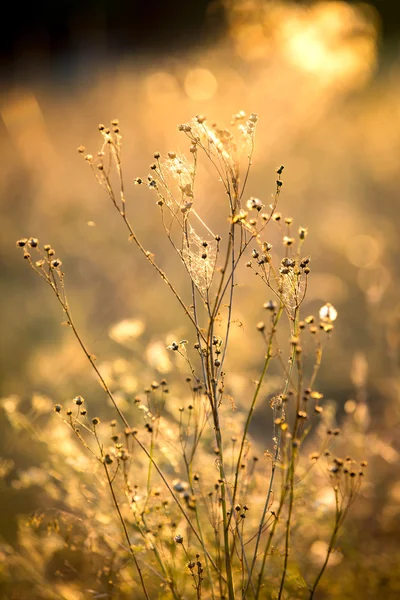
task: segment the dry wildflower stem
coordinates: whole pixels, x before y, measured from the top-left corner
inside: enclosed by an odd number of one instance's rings
[[[186,600],[186,574],[197,599],[267,598],[267,586],[275,590],[273,597],[284,598],[291,565],[293,523],[296,518],[296,486],[312,468],[304,470],[302,448],[311,423],[310,403],[314,402],[315,419],[324,419],[319,401],[323,396],[314,388],[321,363],[324,340],[331,334],[337,313],[329,303],[321,308],[318,328],[312,315],[301,321],[301,308],[307,292],[310,258],[300,255],[308,231],[301,226],[295,238],[291,217],[283,219],[276,211],[281,190],[283,166],[277,169],[276,190],[267,209],[256,197],[243,202],[252,159],[258,115],[235,114],[229,129],[221,129],[200,116],[179,127],[189,140],[191,160],[172,151],[164,157],[157,153],[146,183],[156,199],[165,233],[173,251],[178,255],[189,281],[186,292],[179,291],[138,237],[127,215],[127,201],[122,162],[122,138],[117,120],[109,128],[98,126],[104,142],[96,157],[85,155],[97,180],[119,214],[133,242],[169,288],[193,328],[193,339],[172,343],[168,349],[182,358],[193,400],[189,408],[179,408],[179,419],[156,396],[166,392],[166,384],[153,383],[146,393],[147,404],[137,401],[150,441],[143,441],[138,430],[131,427],[131,421],[142,423],[134,411],[123,414],[93,355],[88,351],[73,320],[66,293],[61,263],[50,246],[41,247],[35,237],[17,241],[29,265],[52,289],[79,344],[125,429],[123,445],[117,432],[111,436],[115,446],[106,452],[95,417],[91,425],[77,400],[78,412],[76,416],[69,410],[64,418],[61,405],[55,407],[82,445],[102,464],[107,483],[145,598],[156,592],[145,572],[156,568],[138,558],[133,540],[141,539],[158,567],[157,574],[175,600]],[[232,441],[231,467],[228,460],[229,438],[225,429],[229,408],[228,395],[229,383],[228,350],[233,319],[238,267],[244,261],[273,298],[264,305],[269,315],[269,325],[257,324],[266,350],[261,362],[259,378],[245,413],[238,444]],[[271,365],[283,370],[281,384],[269,391],[273,425],[273,446],[268,481],[257,470],[256,443],[250,441],[250,429],[254,413],[269,383],[267,372]],[[196,174],[200,155],[209,163],[227,200],[228,227],[224,238],[213,233],[214,224],[204,222],[197,197]],[[313,598],[346,515],[359,490],[360,476],[337,459],[329,470],[336,501],[336,518],[324,563],[309,590]],[[154,508],[154,479],[156,473],[172,500],[171,511],[185,523],[187,540],[180,534],[164,538],[162,532],[169,519]],[[167,429],[175,427],[180,454],[173,467],[166,460],[162,444]],[[308,382],[303,363],[303,345],[308,335],[315,344],[315,359]],[[283,248],[283,257],[272,253],[272,245],[263,237],[268,227],[277,225]],[[142,486],[144,501],[133,490],[131,475],[138,477],[131,455],[132,451],[146,473]],[[282,564],[278,573],[268,560],[279,529],[283,530],[281,548]],[[280,349],[277,333],[287,315],[288,351]],[[266,491],[258,505],[252,495],[257,487]],[[280,493],[275,493],[277,472],[281,473]],[[124,500],[131,515],[129,520],[121,506]],[[171,481],[171,469],[183,478]],[[98,447],[93,449],[86,437],[95,439]],[[191,296],[191,306],[184,301],[185,292]],[[195,471],[204,466],[205,479]],[[214,453],[209,452],[210,436],[214,444]],[[116,462],[114,474],[109,466]],[[171,454],[176,449],[170,440]]]

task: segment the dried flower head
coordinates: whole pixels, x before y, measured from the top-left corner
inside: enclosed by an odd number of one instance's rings
[[[336,320],[338,314],[335,308],[329,303],[327,303],[323,306],[322,306],[319,312],[319,316],[321,320],[321,321],[330,323],[331,322],[335,320]]]

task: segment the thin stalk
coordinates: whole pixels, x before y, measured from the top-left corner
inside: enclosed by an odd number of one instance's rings
[[[289,475],[288,474],[283,488],[279,507],[277,512],[275,521],[274,522],[265,547],[263,555],[262,563],[258,578],[256,596],[256,600],[258,600],[260,592],[264,570],[265,568],[266,560],[269,550],[284,503],[288,489]],[[296,354],[296,347],[293,346],[290,359],[290,363],[284,388],[283,395],[287,394],[292,378]],[[298,322],[299,320],[298,307],[295,312],[294,318],[293,332],[296,333],[298,329]],[[272,470],[270,484],[270,490],[272,490],[272,484],[275,473],[275,469]],[[279,440],[276,448],[279,450]]]
[[[113,486],[106,463],[102,461],[106,476],[109,488],[112,496],[113,502],[119,518],[125,537],[127,541],[129,550],[132,556],[136,569],[138,573],[143,591],[147,600],[150,600],[144,581],[142,571],[138,562],[135,554],[133,550],[129,535],[126,524],[121,512],[118,501],[115,494]],[[102,458],[103,456],[103,450],[98,438],[97,434],[95,432],[95,436]]]
[[[296,414],[295,421],[292,433],[292,452],[289,470],[289,504],[285,535],[285,547],[284,562],[278,597],[278,600],[281,600],[287,571],[290,545],[290,531],[294,500],[294,483],[295,469],[298,450],[296,438],[299,426],[300,419],[299,414],[301,398],[302,380],[302,364],[301,359],[297,356],[298,385],[296,407]],[[293,331],[293,335],[297,338],[298,330],[298,318],[299,308],[297,305],[296,310]]]
[[[232,505],[231,516],[232,514],[237,492],[240,467],[246,439],[257,401],[270,361],[272,357],[272,346],[275,330],[276,327],[281,317],[283,310],[283,305],[281,304],[273,322],[266,355],[263,367],[253,398],[247,417],[242,437],[238,458],[236,464],[234,486],[232,496]]]
[[[293,452],[289,470],[289,504],[287,522],[285,534],[285,549],[284,562],[282,574],[278,596],[278,600],[281,600],[282,595],[287,571],[289,553],[290,537],[290,529],[294,500],[294,483],[295,461],[297,454],[296,449],[293,449]]]
[[[316,589],[323,575],[328,563],[329,559],[334,547],[339,529],[341,523],[340,514],[336,515],[335,526],[331,536],[325,560],[321,568],[311,589],[310,593],[309,600],[313,600]]]
[[[195,511],[196,521],[203,550],[205,551],[205,545],[203,533],[201,525],[197,503],[195,503],[194,509]],[[190,487],[192,495],[195,495],[192,483],[193,479],[192,472],[192,467],[191,463],[189,464],[186,458],[185,452],[183,455],[187,474]],[[205,552],[205,558],[207,575],[209,580],[211,593],[213,600],[215,600],[214,588],[213,584],[213,580],[211,576],[208,554]]]

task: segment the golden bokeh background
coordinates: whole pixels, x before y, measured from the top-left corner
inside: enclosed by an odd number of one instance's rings
[[[154,151],[189,150],[176,126],[199,112],[224,125],[240,109],[260,115],[251,177],[246,192],[268,202],[274,187],[276,166],[285,165],[280,211],[308,229],[307,252],[312,256],[312,274],[304,312],[311,313],[328,300],[339,310],[338,324],[325,356],[320,385],[328,399],[335,400],[339,423],[344,414],[356,413],[371,465],[363,499],[348,524],[354,553],[350,561],[331,560],[328,577],[331,586],[323,589],[320,598],[398,598],[400,587],[397,564],[400,559],[399,387],[400,297],[399,239],[400,79],[397,45],[384,44],[378,11],[368,3],[333,1],[304,3],[255,0],[223,0],[209,5],[209,20],[222,10],[226,21],[224,33],[185,50],[149,54],[137,52],[123,56],[78,61],[57,78],[33,77],[4,84],[0,107],[1,204],[1,394],[12,413],[12,401],[30,409],[30,402],[61,402],[77,394],[93,394],[93,380],[71,334],[59,325],[62,318],[49,291],[29,272],[14,244],[16,239],[31,235],[54,246],[65,267],[71,307],[85,339],[107,373],[117,355],[125,389],[135,390],[138,380],[131,363],[143,357],[150,376],[156,360],[167,372],[172,368],[164,349],[171,336],[184,337],[188,332],[172,296],[130,244],[106,197],[75,149],[81,144],[94,154],[102,144],[96,126],[117,117],[121,126],[129,213],[139,235],[180,289],[185,290],[184,272],[174,256],[168,256],[154,197],[146,190],[133,185],[137,175],[146,178]],[[19,517],[35,509],[38,501],[35,488],[16,494],[13,478],[42,459],[16,439],[2,415],[1,455],[14,463],[3,489],[1,538],[14,545]],[[234,318],[245,326],[233,332],[242,371],[253,374],[253,351],[242,342],[260,318],[265,293],[248,273],[243,271]],[[220,190],[206,169],[200,167],[202,216],[216,230],[225,222]],[[348,595],[342,597],[337,579],[347,580]],[[231,384],[240,391],[240,380]]]

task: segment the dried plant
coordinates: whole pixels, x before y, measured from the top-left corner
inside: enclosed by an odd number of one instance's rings
[[[303,251],[308,229],[294,226],[292,218],[284,218],[276,211],[282,187],[283,165],[277,169],[276,188],[270,203],[245,195],[252,159],[258,115],[238,112],[226,129],[210,124],[202,114],[178,128],[187,137],[190,159],[176,152],[156,153],[147,179],[135,178],[136,185],[146,185],[155,196],[166,237],[187,273],[187,287],[180,291],[158,264],[156,256],[143,246],[128,215],[122,163],[122,137],[118,121],[98,126],[104,143],[96,156],[79,149],[128,230],[131,240],[170,289],[190,327],[187,339],[173,342],[167,347],[177,362],[174,380],[154,379],[126,410],[122,408],[117,390],[81,337],[70,307],[62,263],[51,245],[42,245],[34,237],[17,241],[29,266],[51,288],[65,315],[65,324],[70,328],[95,373],[116,415],[108,424],[90,413],[90,403],[78,395],[66,409],[58,403],[53,409],[71,432],[74,452],[86,451],[94,464],[92,477],[105,483],[109,493],[94,485],[89,500],[105,514],[111,499],[113,519],[122,534],[101,532],[91,512],[80,505],[80,515],[72,509],[68,516],[79,521],[80,535],[87,529],[105,558],[89,592],[95,597],[200,599],[271,598],[313,598],[338,538],[339,531],[357,495],[366,463],[332,455],[340,431],[331,425],[329,412],[325,415],[317,380],[325,343],[332,334],[337,313],[329,302],[316,315],[301,315],[310,271],[310,258]],[[252,271],[271,299],[264,304],[265,319],[256,324],[264,349],[260,359],[260,372],[250,397],[232,398],[228,358],[235,292],[242,262]],[[302,506],[308,503],[311,511],[313,489],[321,480],[330,482],[334,508],[325,556],[319,570],[310,569],[304,557],[310,542],[295,540],[303,518]],[[216,232],[216,223],[206,223],[202,215],[201,189],[197,186],[198,163],[201,159],[213,169],[227,213],[226,231]],[[267,401],[271,409],[272,439],[263,453],[263,444],[250,436],[251,423],[258,405]],[[272,226],[279,229],[282,245],[274,249],[266,236]],[[81,474],[71,465],[70,482],[80,480]],[[268,380],[271,364],[281,378]],[[39,515],[34,522],[38,528],[49,516]],[[59,511],[59,535],[65,515]],[[307,442],[313,424],[317,433]],[[307,449],[311,442],[317,448],[310,454]],[[307,582],[299,572],[305,568]]]

